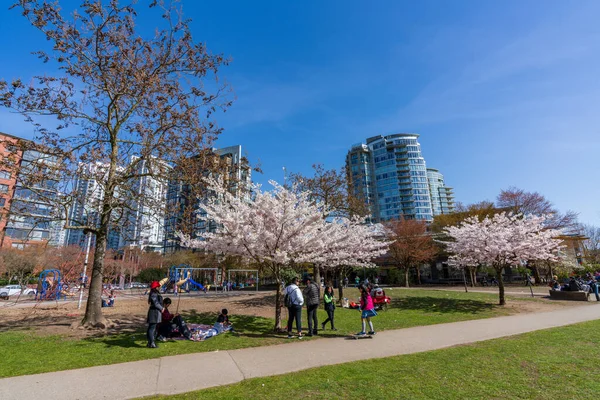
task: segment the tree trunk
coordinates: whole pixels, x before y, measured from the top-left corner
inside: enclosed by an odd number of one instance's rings
[[[96,241],[94,255],[91,278],[89,289],[85,315],[82,321],[82,325],[89,328],[98,328],[102,329],[106,328],[108,322],[102,313],[101,305],[102,301],[103,277],[103,271],[107,240],[107,225],[104,229],[100,228],[96,234]]]
[[[278,271],[274,276],[277,284],[276,285],[275,314],[275,319],[274,332],[282,332],[282,324],[281,326],[282,318],[283,296],[283,290],[281,282],[281,277]],[[278,266],[274,268],[278,270]]]
[[[471,287],[475,287],[476,283],[477,283],[476,278],[476,270],[477,269],[469,268],[471,284]]]
[[[321,279],[320,268],[318,265],[314,265],[313,270],[313,282],[319,286],[320,288],[321,283]]]
[[[409,286],[409,268],[405,268],[405,287],[408,288]]]
[[[341,306],[342,304],[342,300],[344,297],[344,293],[343,289],[344,285],[343,268],[337,269],[338,292],[338,297],[339,295],[338,301]]]
[[[497,280],[498,280],[499,296],[499,305],[505,305],[505,294],[504,283],[502,277],[502,268],[496,268]]]
[[[538,285],[541,283],[541,277],[537,265],[533,265],[532,270],[535,281],[535,284]]]
[[[423,284],[421,282],[421,278],[420,267],[416,267],[417,275],[417,279],[418,285],[419,285]]]

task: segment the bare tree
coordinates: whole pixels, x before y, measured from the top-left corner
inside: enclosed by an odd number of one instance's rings
[[[409,272],[410,268],[416,268],[419,282],[420,284],[420,272],[419,267],[424,263],[434,258],[439,251],[434,243],[432,237],[427,231],[427,227],[426,222],[409,219],[402,219],[389,221],[386,225],[387,231],[387,237],[392,243],[389,247],[389,254],[396,264],[398,268],[404,271],[405,275],[405,286],[409,288]]]
[[[583,225],[583,233],[587,239],[584,242],[584,257],[587,263],[591,264],[600,265],[600,228],[592,225]]]
[[[52,51],[36,53],[43,62],[57,63],[60,72],[59,76],[36,76],[29,84],[17,78],[11,82],[0,80],[0,104],[25,116],[37,129],[36,147],[23,142],[24,150],[37,150],[47,158],[33,164],[26,176],[20,176],[23,185],[33,188],[47,181],[49,176],[56,182],[55,195],[48,199],[58,206],[57,218],[65,218],[64,226],[69,229],[86,229],[95,235],[94,260],[86,311],[82,324],[88,327],[106,327],[107,321],[101,312],[101,294],[108,233],[111,226],[124,226],[133,201],[145,201],[150,209],[159,209],[162,199],[140,198],[139,181],[147,176],[166,183],[172,167],[186,164],[193,157],[206,151],[221,130],[212,118],[214,112],[229,105],[227,86],[217,79],[217,70],[229,61],[222,56],[210,53],[204,44],[194,42],[189,27],[189,20],[183,19],[180,9],[158,0],[150,1],[150,7],[158,11],[163,25],[145,37],[135,29],[137,12],[133,5],[121,5],[115,0],[104,4],[99,0],[84,0],[68,19],[57,4],[40,0],[19,0],[15,6],[52,44]],[[83,220],[72,219],[68,211],[73,204],[88,201],[73,191],[74,183],[83,173],[84,179],[98,183],[101,192],[92,212]],[[51,124],[48,116],[53,117],[56,124]]]
[[[577,220],[578,214],[572,211],[568,211],[564,213],[559,212],[553,204],[544,196],[537,192],[529,192],[515,187],[511,187],[501,191],[497,198],[496,204],[500,208],[507,209],[515,213],[520,213],[526,215],[533,215],[537,216],[546,215],[551,217],[546,221],[545,226],[550,229],[573,229],[577,228]]]
[[[9,283],[13,281],[22,286],[25,286],[34,275],[42,254],[43,252],[43,248],[39,246],[32,246],[23,250],[14,248],[1,249],[0,256],[1,268],[7,276]]]

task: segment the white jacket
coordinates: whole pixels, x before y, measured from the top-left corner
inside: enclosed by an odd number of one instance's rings
[[[293,304],[298,306],[302,306],[304,303],[304,299],[301,291],[298,286],[292,283],[285,288],[284,292],[284,296],[288,294],[289,294],[290,297]]]

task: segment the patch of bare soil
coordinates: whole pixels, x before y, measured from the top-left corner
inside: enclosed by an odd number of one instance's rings
[[[112,322],[112,326],[100,332],[75,328],[83,317],[85,305],[78,311],[76,302],[39,302],[28,307],[24,305],[14,306],[5,306],[0,308],[0,332],[32,329],[40,335],[60,335],[77,338],[137,331],[144,327],[148,306],[146,296],[139,295],[117,295],[115,306],[110,308],[103,308],[104,315]],[[221,309],[227,308],[230,315],[247,315],[274,318],[274,303],[275,295],[271,292],[261,292],[257,293],[236,293],[232,295],[202,295],[179,298],[167,295],[162,297],[171,297],[173,303],[170,308],[171,312],[178,312],[184,316],[208,313],[214,313],[215,319]]]

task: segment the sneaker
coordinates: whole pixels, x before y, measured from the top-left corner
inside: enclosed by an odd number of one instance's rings
[[[374,331],[370,331],[369,330],[368,335],[374,335],[377,333]]]
[[[362,331],[358,333],[357,332],[356,336],[364,336],[367,334],[363,331]]]
[[[294,336],[292,334],[288,334],[287,338],[290,339],[292,339]]]
[[[325,330],[325,323],[320,324],[322,325],[322,330]]]
[[[149,348],[157,348],[157,347],[155,343],[148,343],[147,346]]]
[[[298,338],[299,339],[303,339],[304,336],[303,335],[299,335]]]
[[[337,328],[333,328],[330,330],[334,331],[337,331]]]
[[[313,333],[309,333],[305,336],[312,337],[313,335]]]
[[[161,342],[165,342],[168,340],[163,336],[159,336],[158,335],[157,340]]]

